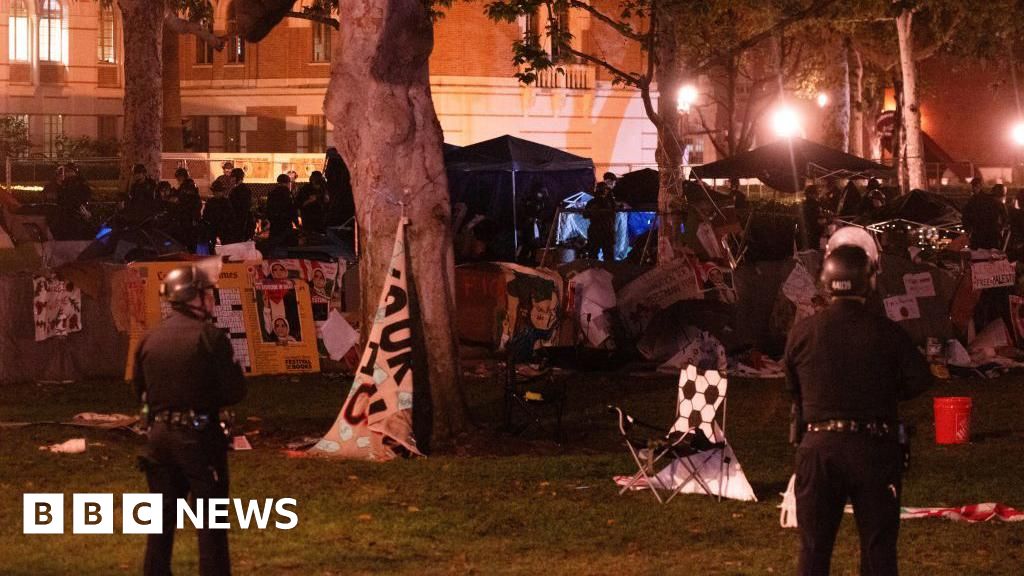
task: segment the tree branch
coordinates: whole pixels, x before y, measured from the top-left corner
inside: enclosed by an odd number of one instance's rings
[[[310,12],[304,12],[290,11],[285,14],[285,17],[297,19],[307,20],[324,24],[331,26],[334,30],[340,30],[340,24],[337,19],[322,15]]]
[[[595,18],[611,27],[624,37],[641,43],[646,42],[645,35],[636,33],[629,24],[616,20],[604,14],[591,5],[578,0],[570,0],[570,6],[588,12]]]
[[[604,68],[627,84],[640,88],[642,88],[645,82],[643,78],[635,74],[627,72],[616,67],[607,61],[580,51],[567,44],[563,44],[560,48],[581,59]]]
[[[164,21],[164,25],[173,32],[184,35],[185,34],[192,35],[212,45],[218,51],[222,50],[225,44],[225,37],[220,37],[215,35],[208,29],[200,23],[187,20],[178,17],[169,12],[165,16]]]
[[[769,38],[789,25],[802,20],[825,8],[837,0],[816,0],[806,8],[779,20],[774,24],[766,29],[743,40],[730,49],[724,54],[715,55],[707,59],[696,67],[695,73],[703,72],[707,68],[722,60],[726,55],[730,56],[741,53]]]

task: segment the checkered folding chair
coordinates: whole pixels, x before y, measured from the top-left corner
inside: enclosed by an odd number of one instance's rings
[[[720,454],[721,468],[719,478],[723,477],[728,463],[725,453],[727,445],[722,431],[724,427],[727,379],[716,371],[707,371],[702,374],[693,366],[688,366],[680,375],[675,423],[666,435],[657,427],[637,420],[617,407],[608,407],[618,415],[620,434],[638,469],[636,473],[622,482],[621,494],[632,489],[649,489],[660,503],[668,503],[692,481],[705,494],[722,498],[722,482],[718,482],[719,490],[712,490],[700,471],[715,456]],[[668,486],[659,476],[666,472],[673,480]]]

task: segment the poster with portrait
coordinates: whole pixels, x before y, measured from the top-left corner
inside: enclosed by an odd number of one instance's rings
[[[710,262],[698,262],[697,270],[702,288],[706,298],[715,298],[724,303],[732,304],[736,302],[737,298],[733,280],[733,270],[727,266],[723,266]]]
[[[213,322],[226,333],[233,350],[235,359],[247,375],[314,372],[319,371],[319,360],[315,345],[315,332],[312,321],[308,290],[304,283],[286,295],[293,304],[291,314],[284,317],[294,320],[297,344],[290,344],[287,351],[273,350],[278,346],[276,342],[263,343],[264,326],[268,326],[268,339],[273,333],[274,323],[262,321],[252,279],[253,268],[259,263],[224,263],[214,295]],[[130,306],[131,316],[126,378],[131,379],[133,372],[134,352],[145,333],[171,314],[171,306],[159,296],[159,285],[168,272],[190,262],[147,262],[130,265],[137,274],[137,280],[128,285],[131,300],[140,302],[142,306]],[[271,301],[271,296],[261,293],[261,298]],[[293,328],[289,322],[288,335],[292,334]]]
[[[562,285],[561,277],[551,270],[532,268],[506,263],[501,263],[505,278],[506,306],[502,316],[502,327],[499,348],[503,350],[510,346],[525,346],[522,352],[535,348],[552,345],[555,339],[560,312]]]
[[[81,330],[81,313],[82,299],[80,289],[74,284],[55,277],[36,276],[33,280],[33,304],[35,331],[35,341],[39,342],[52,337],[61,337]]]
[[[303,259],[277,259],[264,261],[253,267],[252,272],[253,282],[286,280],[299,280],[305,282],[309,288],[313,321],[316,328],[318,346],[321,356],[327,356],[326,348],[323,343],[322,330],[324,323],[329,319],[329,313],[332,309],[341,311],[343,298],[340,280],[346,269],[345,262],[333,262]]]

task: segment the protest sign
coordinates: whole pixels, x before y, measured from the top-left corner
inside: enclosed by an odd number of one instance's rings
[[[883,299],[884,303],[886,314],[891,320],[899,322],[905,320],[919,319],[921,317],[919,306],[915,297],[908,295],[899,295]]]
[[[1015,281],[1015,271],[1013,263],[1005,259],[998,260],[974,262],[971,265],[972,285],[975,290],[979,290],[997,287],[1012,286]]]

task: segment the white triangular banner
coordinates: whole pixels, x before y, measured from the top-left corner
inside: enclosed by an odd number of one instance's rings
[[[691,473],[695,468],[712,495],[743,501],[757,501],[756,496],[746,477],[738,460],[716,421],[714,427],[715,437],[727,442],[724,450],[715,450],[677,459],[661,470],[652,480],[660,488],[675,490],[681,483],[685,482],[679,491],[683,493],[705,494],[705,490]]]
[[[420,455],[413,432],[412,422],[413,388],[411,329],[404,235],[404,218],[397,229],[392,259],[362,357],[349,395],[332,427],[310,451],[313,454],[345,458],[379,460],[390,460],[405,451]]]

